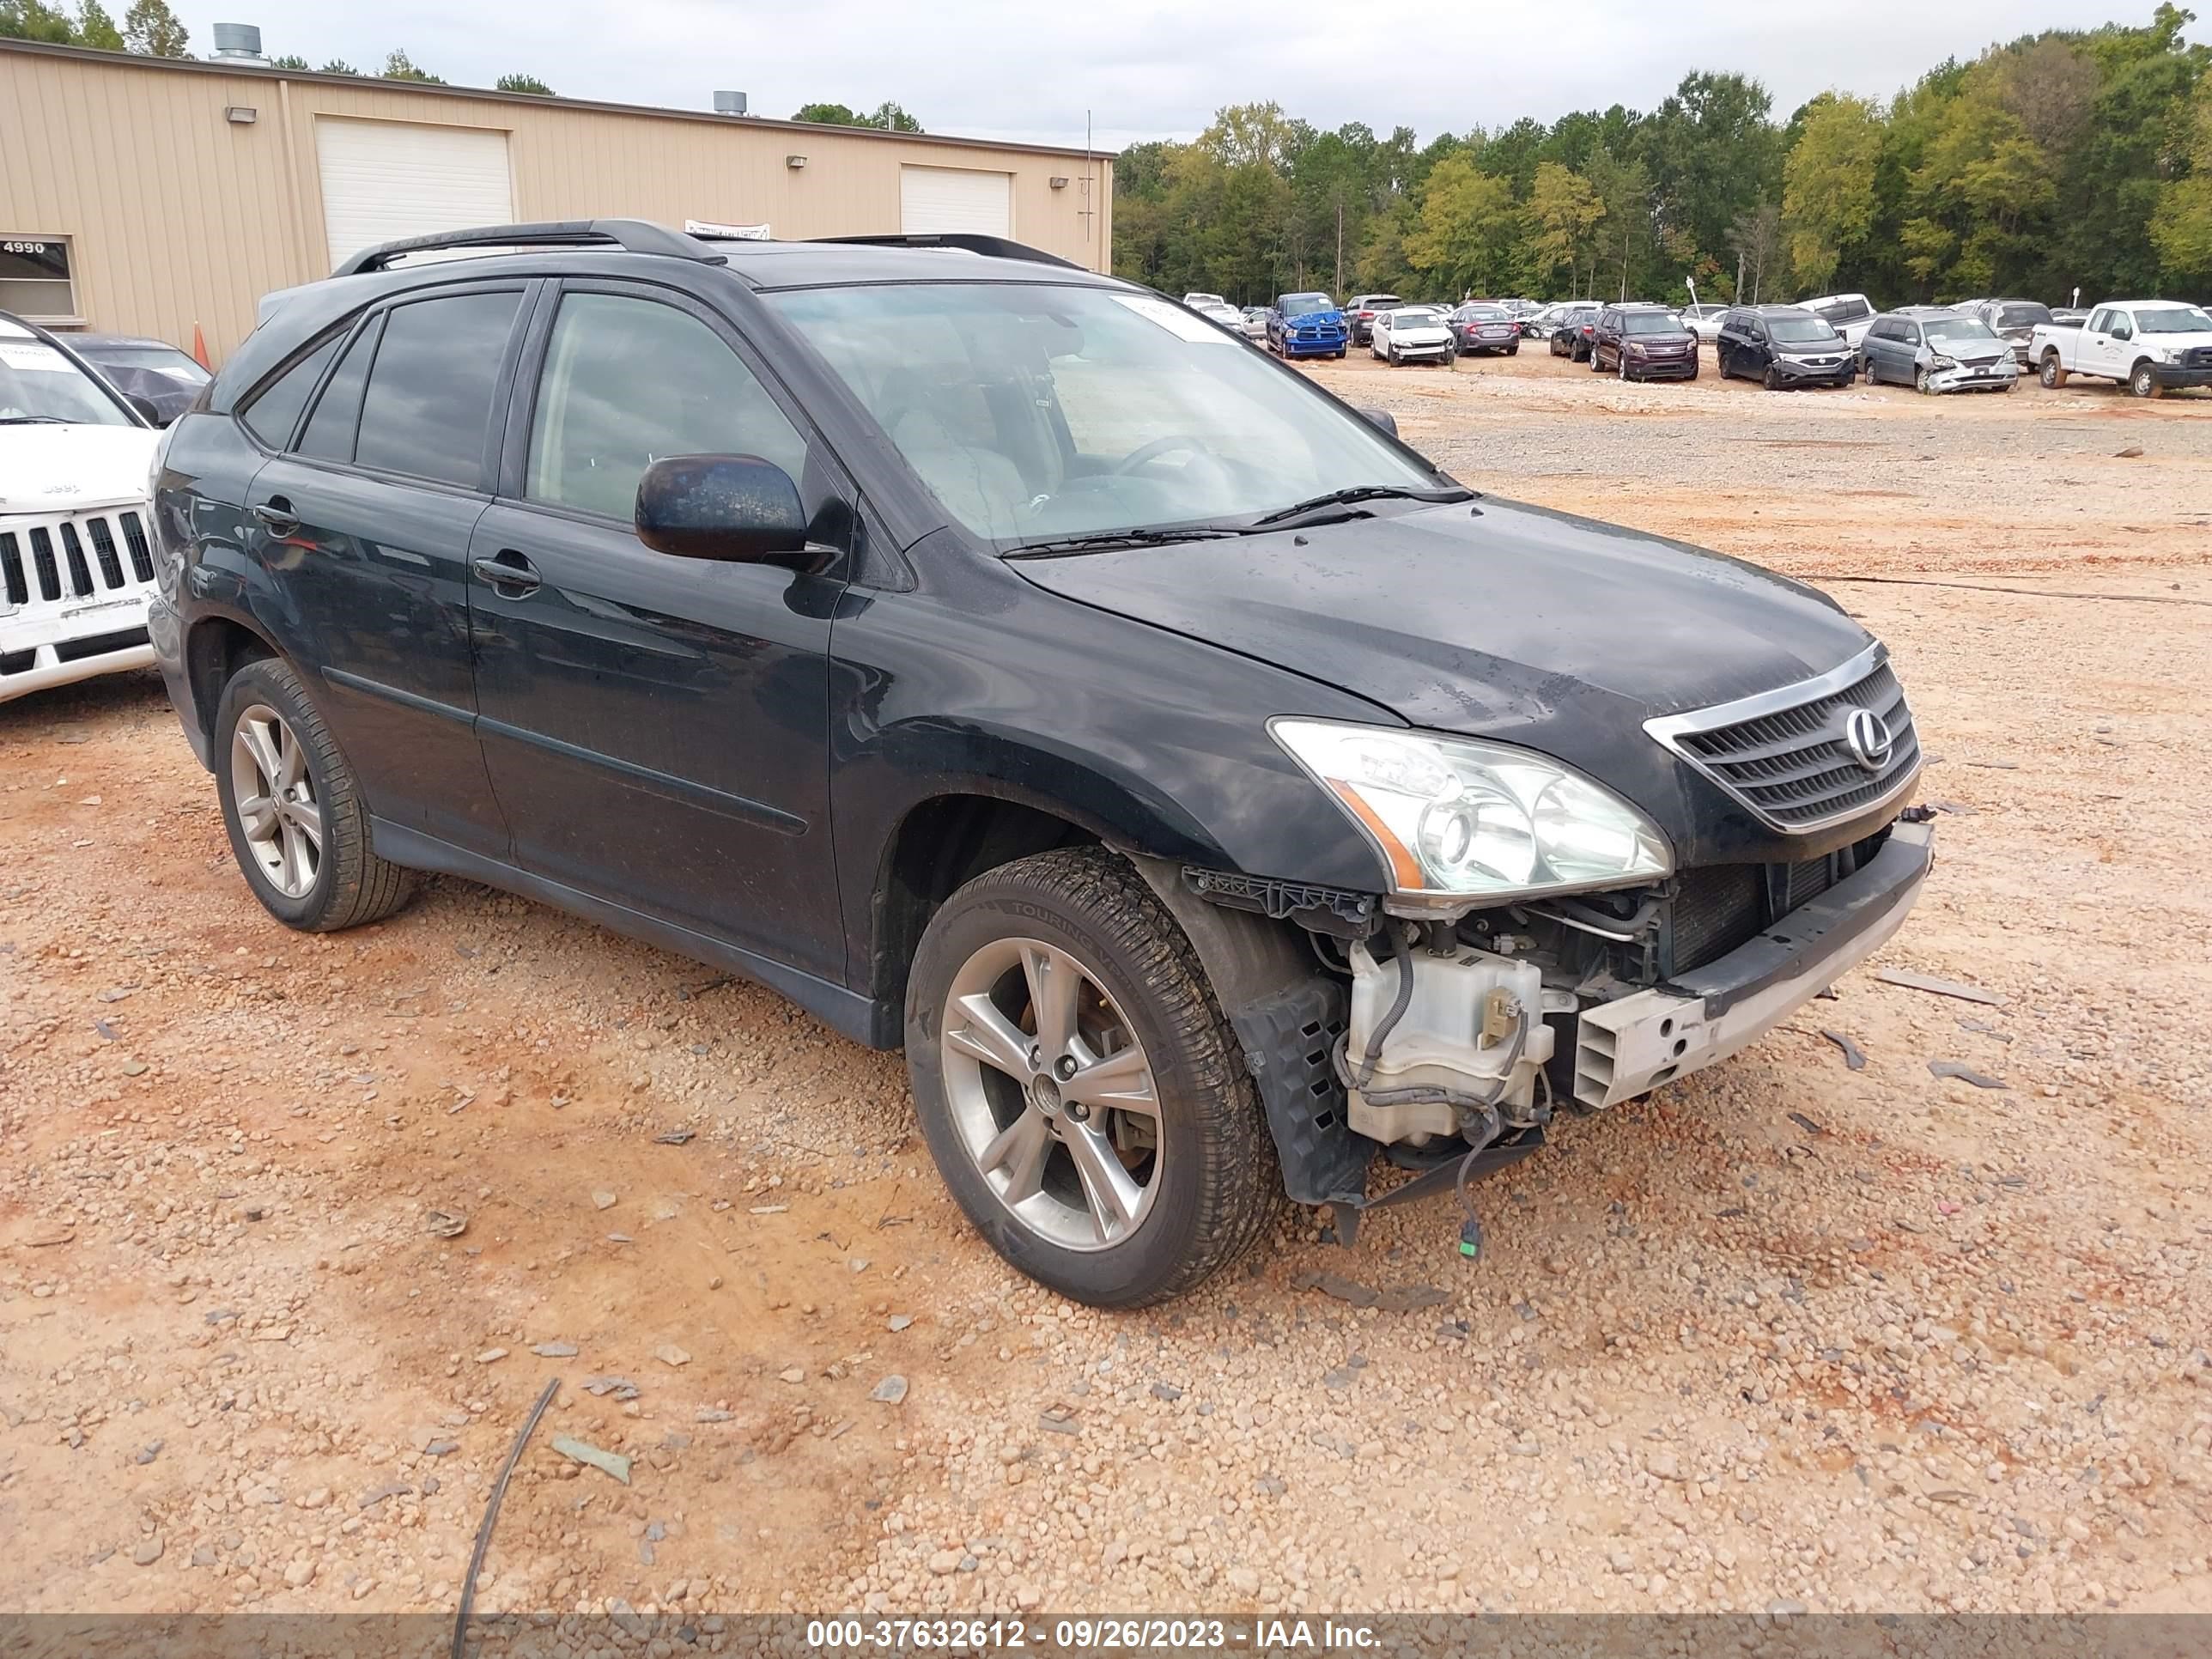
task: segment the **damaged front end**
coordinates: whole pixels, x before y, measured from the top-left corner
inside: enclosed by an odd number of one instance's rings
[[[1740,1052],[1873,952],[1903,924],[1933,862],[1930,825],[1899,820],[1837,852],[1796,863],[1712,866],[1630,888],[1417,919],[1391,915],[1376,898],[1139,861],[1191,932],[1245,1050],[1295,1201],[1333,1206],[1347,1243],[1363,1212],[1458,1189],[1468,1212],[1462,1243],[1480,1249],[1466,1186],[1535,1152],[1557,1110],[1591,1113],[1625,1102]],[[1368,1176],[1378,1154],[1418,1178],[1370,1196]],[[1308,934],[1303,951],[1281,948],[1296,930]]]
[[[1878,645],[1827,675],[1771,693],[1647,722],[1648,734],[1765,832],[1766,860],[1675,866],[1668,840],[1634,805],[1562,764],[1511,745],[1401,730],[1278,720],[1277,738],[1369,833],[1395,883],[1388,894],[1363,894],[1138,860],[1191,936],[1246,1053],[1294,1200],[1331,1205],[1347,1238],[1363,1211],[1456,1188],[1467,1213],[1462,1245],[1480,1250],[1468,1182],[1536,1150],[1556,1110],[1601,1111],[1735,1054],[1870,954],[1904,922],[1933,860],[1930,827],[1894,815],[1920,770],[1917,736],[1901,692]],[[1368,1175],[1378,1154],[1417,1177],[1370,1198]],[[1794,841],[1828,850],[1778,860]]]

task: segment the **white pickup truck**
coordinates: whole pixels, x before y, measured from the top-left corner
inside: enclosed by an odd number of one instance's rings
[[[2212,386],[2212,317],[2198,306],[2171,301],[2123,301],[2098,305],[2080,327],[2038,325],[2030,337],[2029,354],[2045,387],[2063,386],[2069,375],[2081,374],[2120,380],[2136,398],[2153,398],[2172,387]]]
[[[154,659],[147,630],[148,605],[155,586],[148,474],[162,435],[143,412],[46,332],[0,313],[0,702],[107,672],[150,665]]]

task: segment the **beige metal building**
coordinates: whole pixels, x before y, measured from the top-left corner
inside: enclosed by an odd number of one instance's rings
[[[198,325],[216,362],[251,330],[261,294],[324,276],[347,254],[378,240],[481,223],[611,216],[767,227],[779,239],[877,233],[971,231],[1010,236],[1095,270],[1110,264],[1111,157],[1070,150],[272,70],[231,61],[176,61],[0,40],[0,307],[53,325],[152,335],[190,347]]]

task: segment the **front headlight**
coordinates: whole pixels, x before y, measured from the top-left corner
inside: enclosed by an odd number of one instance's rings
[[[2169,363],[2175,360],[2175,349],[2161,346],[2153,346],[2148,349],[2148,355],[2153,360],[2163,363]]]
[[[1951,356],[1938,354],[1932,360],[1931,368],[1936,370],[1947,370],[1954,369],[1960,367],[1958,360]]]
[[[1275,740],[1360,824],[1384,857],[1397,894],[1497,900],[1547,891],[1582,890],[1663,877],[1671,872],[1671,855],[1662,833],[1630,805],[1549,757],[1512,745],[1396,729],[1279,718],[1269,725]]]

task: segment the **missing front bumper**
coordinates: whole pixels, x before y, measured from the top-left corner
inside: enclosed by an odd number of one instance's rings
[[[1932,830],[1929,825],[1899,823],[1870,862],[1737,950],[1665,985],[1586,1010],[1578,1016],[1573,1093],[1579,1104],[1594,1109],[1612,1106],[1738,1053],[1870,954],[1899,929],[1917,897],[1932,863]]]

